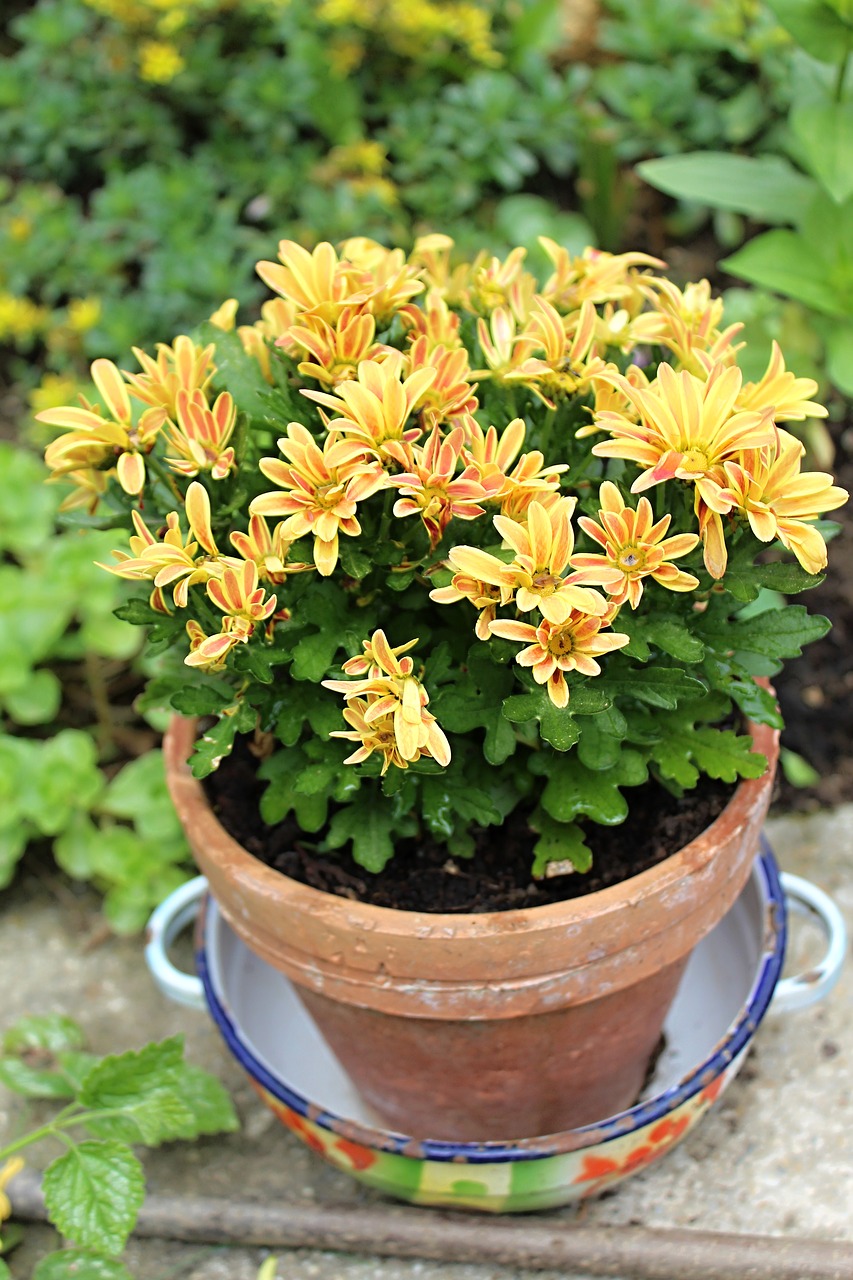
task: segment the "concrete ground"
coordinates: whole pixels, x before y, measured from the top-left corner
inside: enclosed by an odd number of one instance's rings
[[[584,1225],[631,1224],[853,1241],[853,977],[849,963],[837,988],[821,1005],[782,1017],[768,1017],[759,1029],[748,1063],[717,1106],[680,1146],[658,1163],[579,1211],[571,1208],[535,1219],[569,1231],[581,1216]],[[92,946],[92,901],[55,882],[29,877],[5,893],[0,903],[0,968],[4,992],[2,1026],[27,1013],[66,1012],[83,1024],[94,1052],[114,1052],[185,1031],[190,1059],[218,1074],[233,1094],[242,1122],[241,1133],[145,1154],[150,1191],[176,1197],[185,1194],[240,1198],[264,1204],[394,1207],[325,1164],[279,1125],[253,1094],[206,1015],[172,1006],[156,991],[143,964],[139,940],[108,939]],[[782,868],[814,881],[834,897],[853,931],[853,804],[827,814],[773,819],[768,831]],[[279,1251],[278,1280],[502,1280],[558,1280],[554,1272],[293,1250]],[[143,1280],[253,1280],[267,1251],[134,1239],[125,1257],[132,1274]],[[27,1226],[25,1241],[9,1259],[14,1277],[30,1277],[38,1258],[57,1243],[49,1227]],[[0,1134],[22,1131],[43,1113],[0,1091]],[[820,946],[806,926],[793,948],[795,969],[805,968]],[[46,1148],[38,1153],[44,1163],[55,1153]]]

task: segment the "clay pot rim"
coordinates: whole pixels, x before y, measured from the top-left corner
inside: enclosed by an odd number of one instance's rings
[[[164,754],[173,796],[180,814],[183,799],[194,808],[193,822],[203,842],[212,837],[228,846],[235,874],[247,889],[280,898],[284,896],[307,911],[321,915],[330,923],[333,917],[341,918],[349,929],[364,927],[375,934],[411,936],[422,928],[436,939],[445,928],[456,942],[469,938],[482,938],[490,934],[529,935],[561,925],[568,926],[619,913],[645,899],[666,896],[670,890],[677,892],[679,883],[701,871],[711,861],[728,828],[743,826],[758,803],[778,754],[778,731],[766,725],[750,724],[754,750],[767,756],[768,767],[760,777],[741,781],[727,806],[709,827],[667,859],[624,881],[576,899],[500,912],[464,913],[427,913],[384,907],[341,897],[306,885],[266,865],[237,842],[218,821],[199,782],[192,776],[187,761],[195,735],[195,719],[174,716],[164,738]]]

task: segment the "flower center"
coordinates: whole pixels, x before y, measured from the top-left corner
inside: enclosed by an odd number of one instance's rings
[[[618,566],[629,576],[642,570],[644,566],[645,558],[643,553],[634,545],[629,545],[621,548],[617,561]]]
[[[564,657],[573,651],[574,647],[574,637],[571,631],[567,629],[562,629],[551,636],[549,640],[549,650],[555,657]]]
[[[687,450],[683,453],[679,469],[680,470],[698,474],[706,472],[710,467],[710,461],[706,452],[698,448],[694,447]]]

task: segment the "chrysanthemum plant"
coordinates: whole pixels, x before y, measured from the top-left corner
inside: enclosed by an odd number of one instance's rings
[[[766,761],[751,751],[747,720],[781,725],[768,677],[830,625],[781,597],[816,585],[827,561],[822,516],[847,498],[829,475],[801,470],[803,448],[785,424],[823,415],[814,383],[790,373],[777,346],[760,382],[742,380],[736,333],[705,281],[678,289],[648,255],[589,251],[578,257],[543,239],[553,270],[541,281],[524,269],[524,251],[457,264],[448,238],[431,234],[406,255],[362,239],[308,251],[286,240],[258,272],[274,294],[256,325],[235,328],[235,304],[227,303],[196,333],[137,356],[141,371],[125,373],[104,359],[91,366],[101,402],[45,411],[40,420],[62,429],[46,451],[53,478],[75,485],[63,504],[88,522],[125,516],[132,533],[108,570],[147,588],[121,615],[148,627],[151,649],[163,655],[148,700],[204,719],[191,767],[199,778],[215,770],[240,733],[252,735],[266,789],[261,814],[271,824],[291,814],[321,852],[351,847],[363,867],[379,872],[402,838],[433,837],[457,857],[473,853],[478,829],[501,826],[513,812],[528,822],[533,875],[588,868],[587,823],[623,823],[633,788],[652,778],[679,795],[705,775],[732,782],[764,772]]]

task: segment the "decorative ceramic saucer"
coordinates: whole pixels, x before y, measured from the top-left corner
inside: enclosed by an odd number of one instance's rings
[[[781,876],[766,843],[739,900],[693,953],[665,1026],[665,1048],[638,1103],[627,1111],[571,1131],[504,1142],[460,1143],[415,1138],[389,1131],[361,1099],[306,1012],[287,978],[251,953],[225,923],[214,901],[206,895],[198,926],[197,978],[177,973],[166,961],[165,946],[196,912],[206,885],[202,877],[179,890],[152,917],[147,959],[157,981],[171,997],[188,1004],[206,1004],[228,1046],[266,1103],[293,1133],[332,1164],[382,1192],[419,1204],[501,1212],[550,1209],[596,1193],[654,1162],[678,1143],[719,1097],[740,1068],[758,1024],[772,1004],[781,1011],[814,1002],[829,990],[838,976],[845,949],[844,926],[835,904],[809,882]],[[815,914],[829,942],[826,958],[805,975],[779,981],[785,949],[786,904]]]

